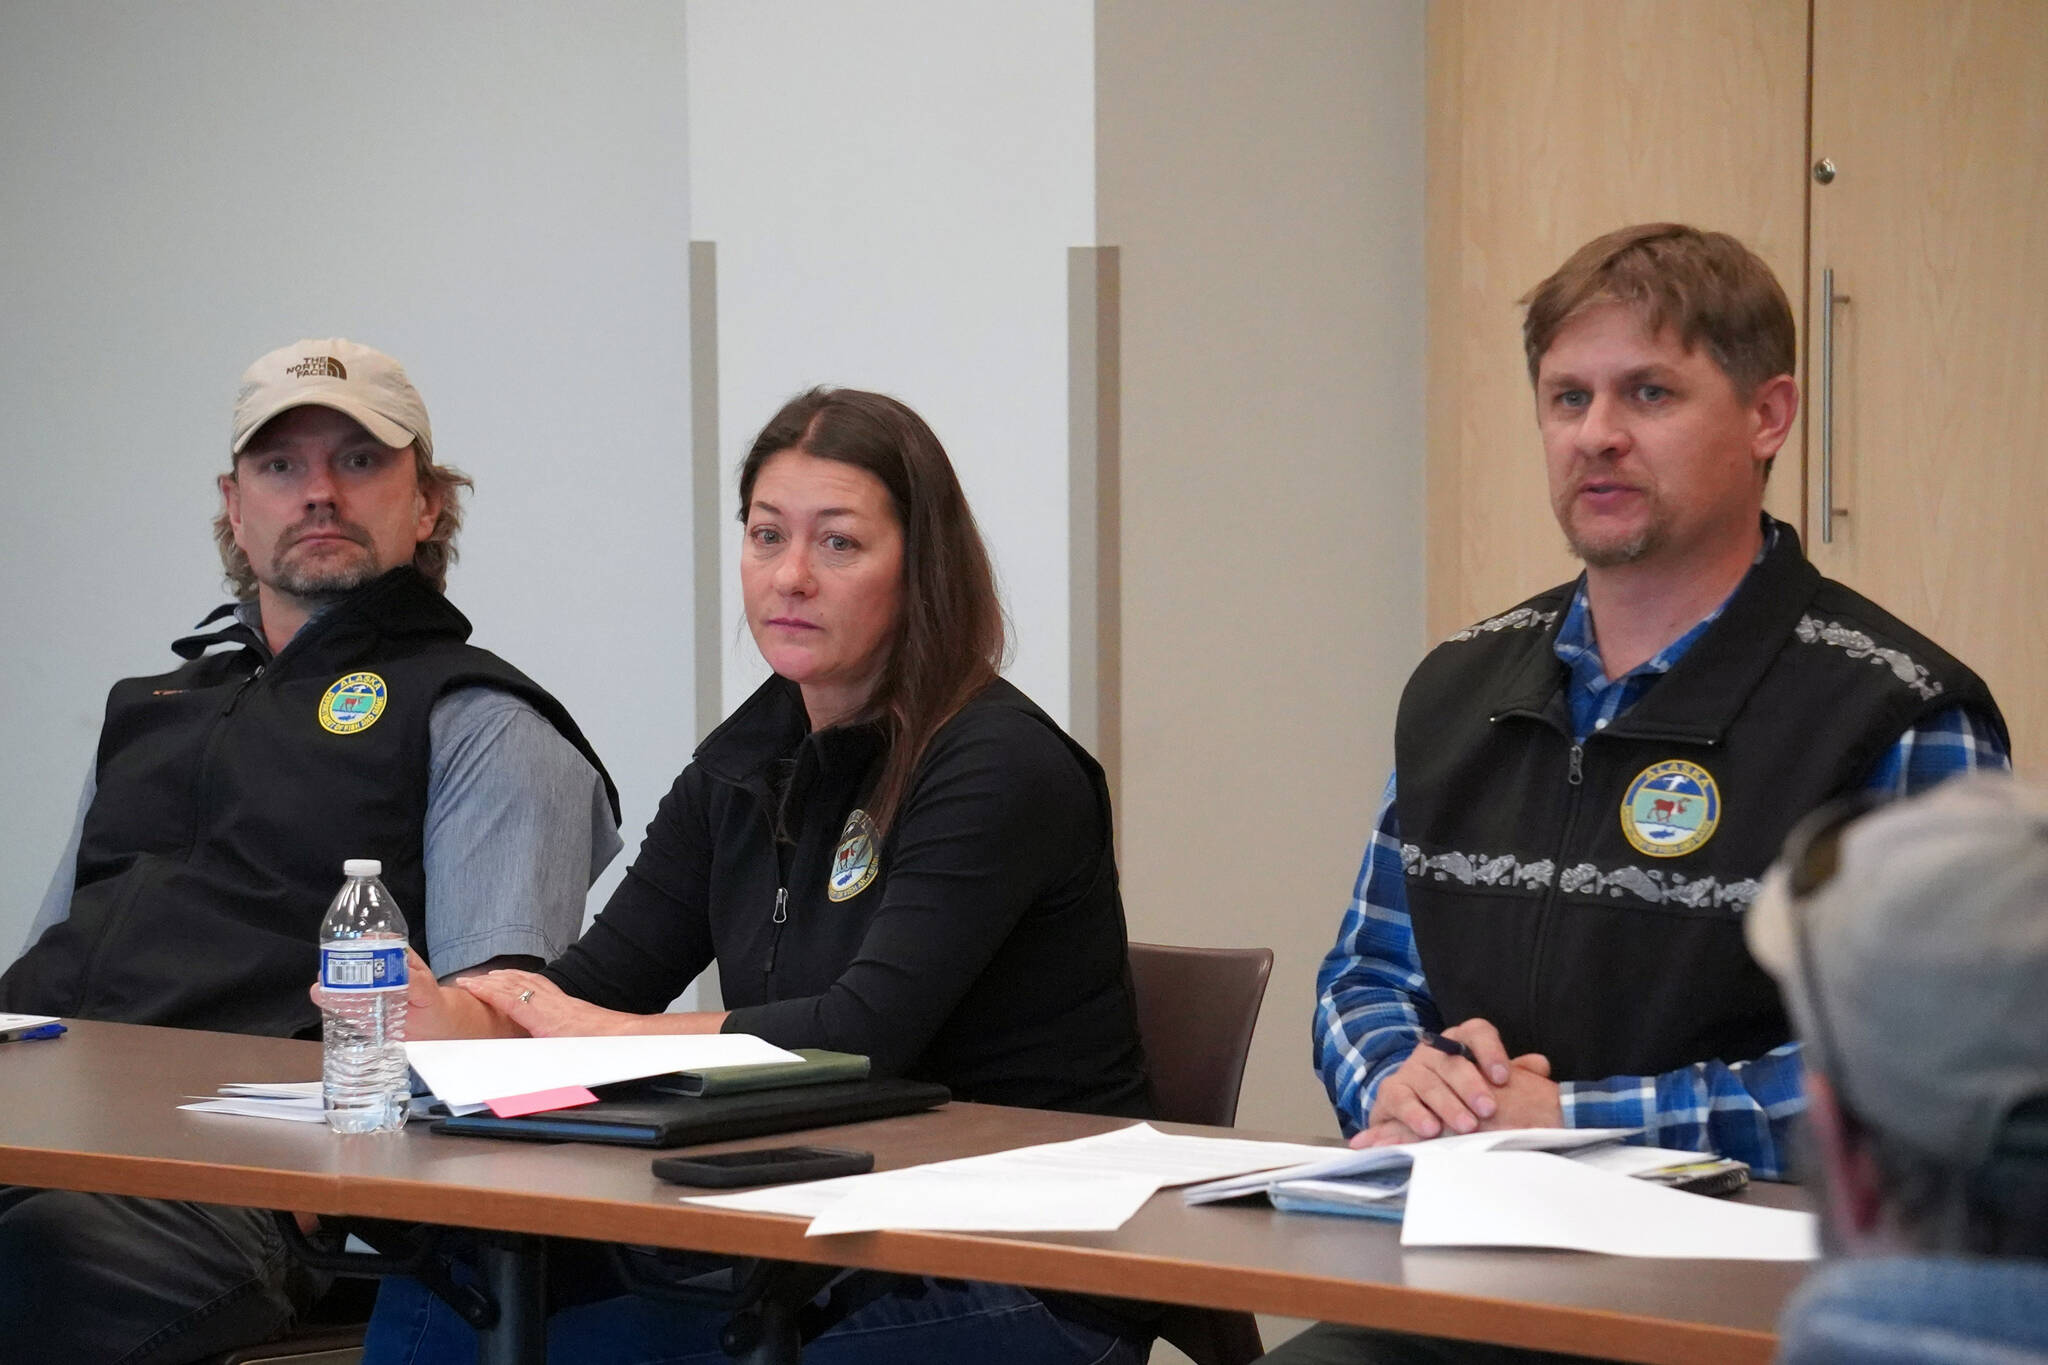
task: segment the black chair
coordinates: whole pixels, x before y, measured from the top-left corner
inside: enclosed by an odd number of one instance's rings
[[[1128,950],[1141,1037],[1152,1078],[1157,1118],[1167,1121],[1230,1127],[1234,1122],[1247,1055],[1274,959],[1270,949],[1222,949],[1131,943]],[[1158,1335],[1200,1365],[1246,1365],[1264,1352],[1255,1318],[1249,1313],[1174,1305],[1165,1308]]]

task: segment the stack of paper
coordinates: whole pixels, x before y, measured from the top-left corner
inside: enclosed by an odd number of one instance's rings
[[[1411,1162],[1401,1161],[1347,1177],[1315,1177],[1277,1178],[1267,1191],[1273,1205],[1283,1211],[1333,1213],[1401,1221],[1411,1178]],[[1605,1139],[1597,1145],[1550,1149],[1589,1168],[1637,1178],[1697,1164],[1703,1159],[1699,1152],[1625,1145]],[[1526,1149],[1532,1144],[1526,1143],[1474,1143],[1465,1150],[1492,1151]],[[1439,1150],[1459,1150],[1456,1138],[1442,1141]]]
[[[686,1203],[808,1217],[807,1237],[886,1229],[1028,1232],[1043,1231],[1109,1231],[1121,1226],[1159,1189],[1229,1174],[1292,1165],[1331,1149],[1327,1147],[1172,1135],[1140,1124],[1092,1137],[880,1173],[724,1195],[686,1197]]]
[[[1351,1151],[1301,1166],[1211,1182],[1184,1193],[1190,1205],[1267,1193],[1276,1207],[1401,1220],[1403,1247],[1481,1246],[1562,1248],[1621,1255],[1714,1259],[1805,1260],[1817,1255],[1816,1221],[1808,1214],[1724,1201],[1655,1185],[1636,1177],[1700,1161],[1700,1153],[1619,1145],[1634,1129],[1526,1129],[1453,1136],[1426,1142]]]
[[[430,1094],[414,1099],[415,1112],[437,1101],[450,1113],[473,1113],[488,1107],[503,1116],[596,1101],[589,1087],[679,1072],[802,1060],[794,1054],[747,1034],[453,1040],[406,1043],[407,1060]],[[219,1095],[179,1107],[199,1112],[303,1121],[324,1121],[320,1081],[293,1083],[232,1083],[221,1086]]]
[[[1401,1243],[1407,1247],[1543,1247],[1633,1256],[1698,1259],[1807,1260],[1819,1256],[1817,1220],[1811,1214],[1723,1200],[1672,1189],[1539,1151],[1455,1152],[1418,1157],[1408,1194]]]
[[[564,1090],[583,1090],[591,1103],[590,1087],[676,1072],[765,1063],[801,1061],[795,1054],[745,1034],[677,1034],[427,1041],[405,1044],[407,1060],[428,1089],[452,1110],[489,1105],[502,1116],[511,1117],[492,1102],[521,1097],[554,1097]],[[535,1108],[566,1107],[539,1103]]]
[[[1641,1130],[1625,1128],[1586,1129],[1530,1128],[1455,1135],[1424,1142],[1325,1153],[1302,1165],[1210,1182],[1186,1191],[1183,1198],[1190,1206],[1262,1194],[1275,1194],[1284,1187],[1306,1196],[1315,1188],[1358,1182],[1357,1197],[1362,1207],[1385,1206],[1393,1200],[1390,1216],[1399,1217],[1398,1195],[1405,1191],[1414,1157],[1420,1152],[1538,1150],[1577,1154],[1616,1149],[1623,1140]],[[1698,1161],[1699,1153],[1666,1153],[1643,1170]]]
[[[0,1042],[51,1037],[64,1034],[65,1028],[56,1016],[24,1014],[0,1012]]]
[[[221,1085],[218,1098],[195,1098],[196,1102],[179,1106],[182,1110],[317,1123],[325,1121],[321,1081],[297,1083],[230,1083]]]

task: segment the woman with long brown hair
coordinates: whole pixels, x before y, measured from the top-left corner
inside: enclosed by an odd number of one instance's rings
[[[944,448],[915,412],[882,394],[817,388],[790,401],[757,436],[740,471],[741,577],[748,627],[774,674],[701,744],[661,806],[623,883],[580,941],[540,973],[498,972],[440,989],[416,972],[414,1036],[742,1031],[778,1044],[866,1054],[876,1073],[939,1081],[965,1100],[1140,1117],[1149,1102],[1129,985],[1107,791],[1099,765],[998,671],[1005,635],[988,556]],[[1143,1324],[1102,1305],[947,1280],[877,1297],[806,1349],[806,1361],[941,1360],[973,1353],[1008,1361],[1139,1361]],[[556,1359],[602,1361],[720,1361],[717,1315],[629,1296],[563,1309],[548,1329]],[[470,1359],[468,1328],[415,1284],[388,1284],[365,1352],[368,1361]],[[664,1007],[715,960],[726,1011],[667,1014]]]

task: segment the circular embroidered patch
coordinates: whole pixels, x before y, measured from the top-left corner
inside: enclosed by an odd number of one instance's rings
[[[872,883],[879,871],[879,852],[874,824],[864,810],[856,809],[849,816],[836,849],[828,882],[828,897],[833,902],[843,902],[856,896]]]
[[[375,673],[357,672],[342,677],[327,689],[319,704],[318,718],[322,727],[332,733],[343,735],[354,734],[369,727],[383,714],[387,700],[387,689],[383,679]]]
[[[1638,851],[1654,857],[1676,857],[1695,851],[1709,841],[1721,816],[1719,786],[1703,767],[1681,760],[1669,760],[1645,768],[1629,785],[1620,808],[1620,826],[1629,843]]]

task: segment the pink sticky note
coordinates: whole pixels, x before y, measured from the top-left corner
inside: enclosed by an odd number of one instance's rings
[[[567,1108],[595,1103],[598,1097],[589,1089],[581,1086],[567,1086],[547,1090],[489,1100],[486,1105],[494,1115],[501,1118],[514,1118],[548,1110]]]

